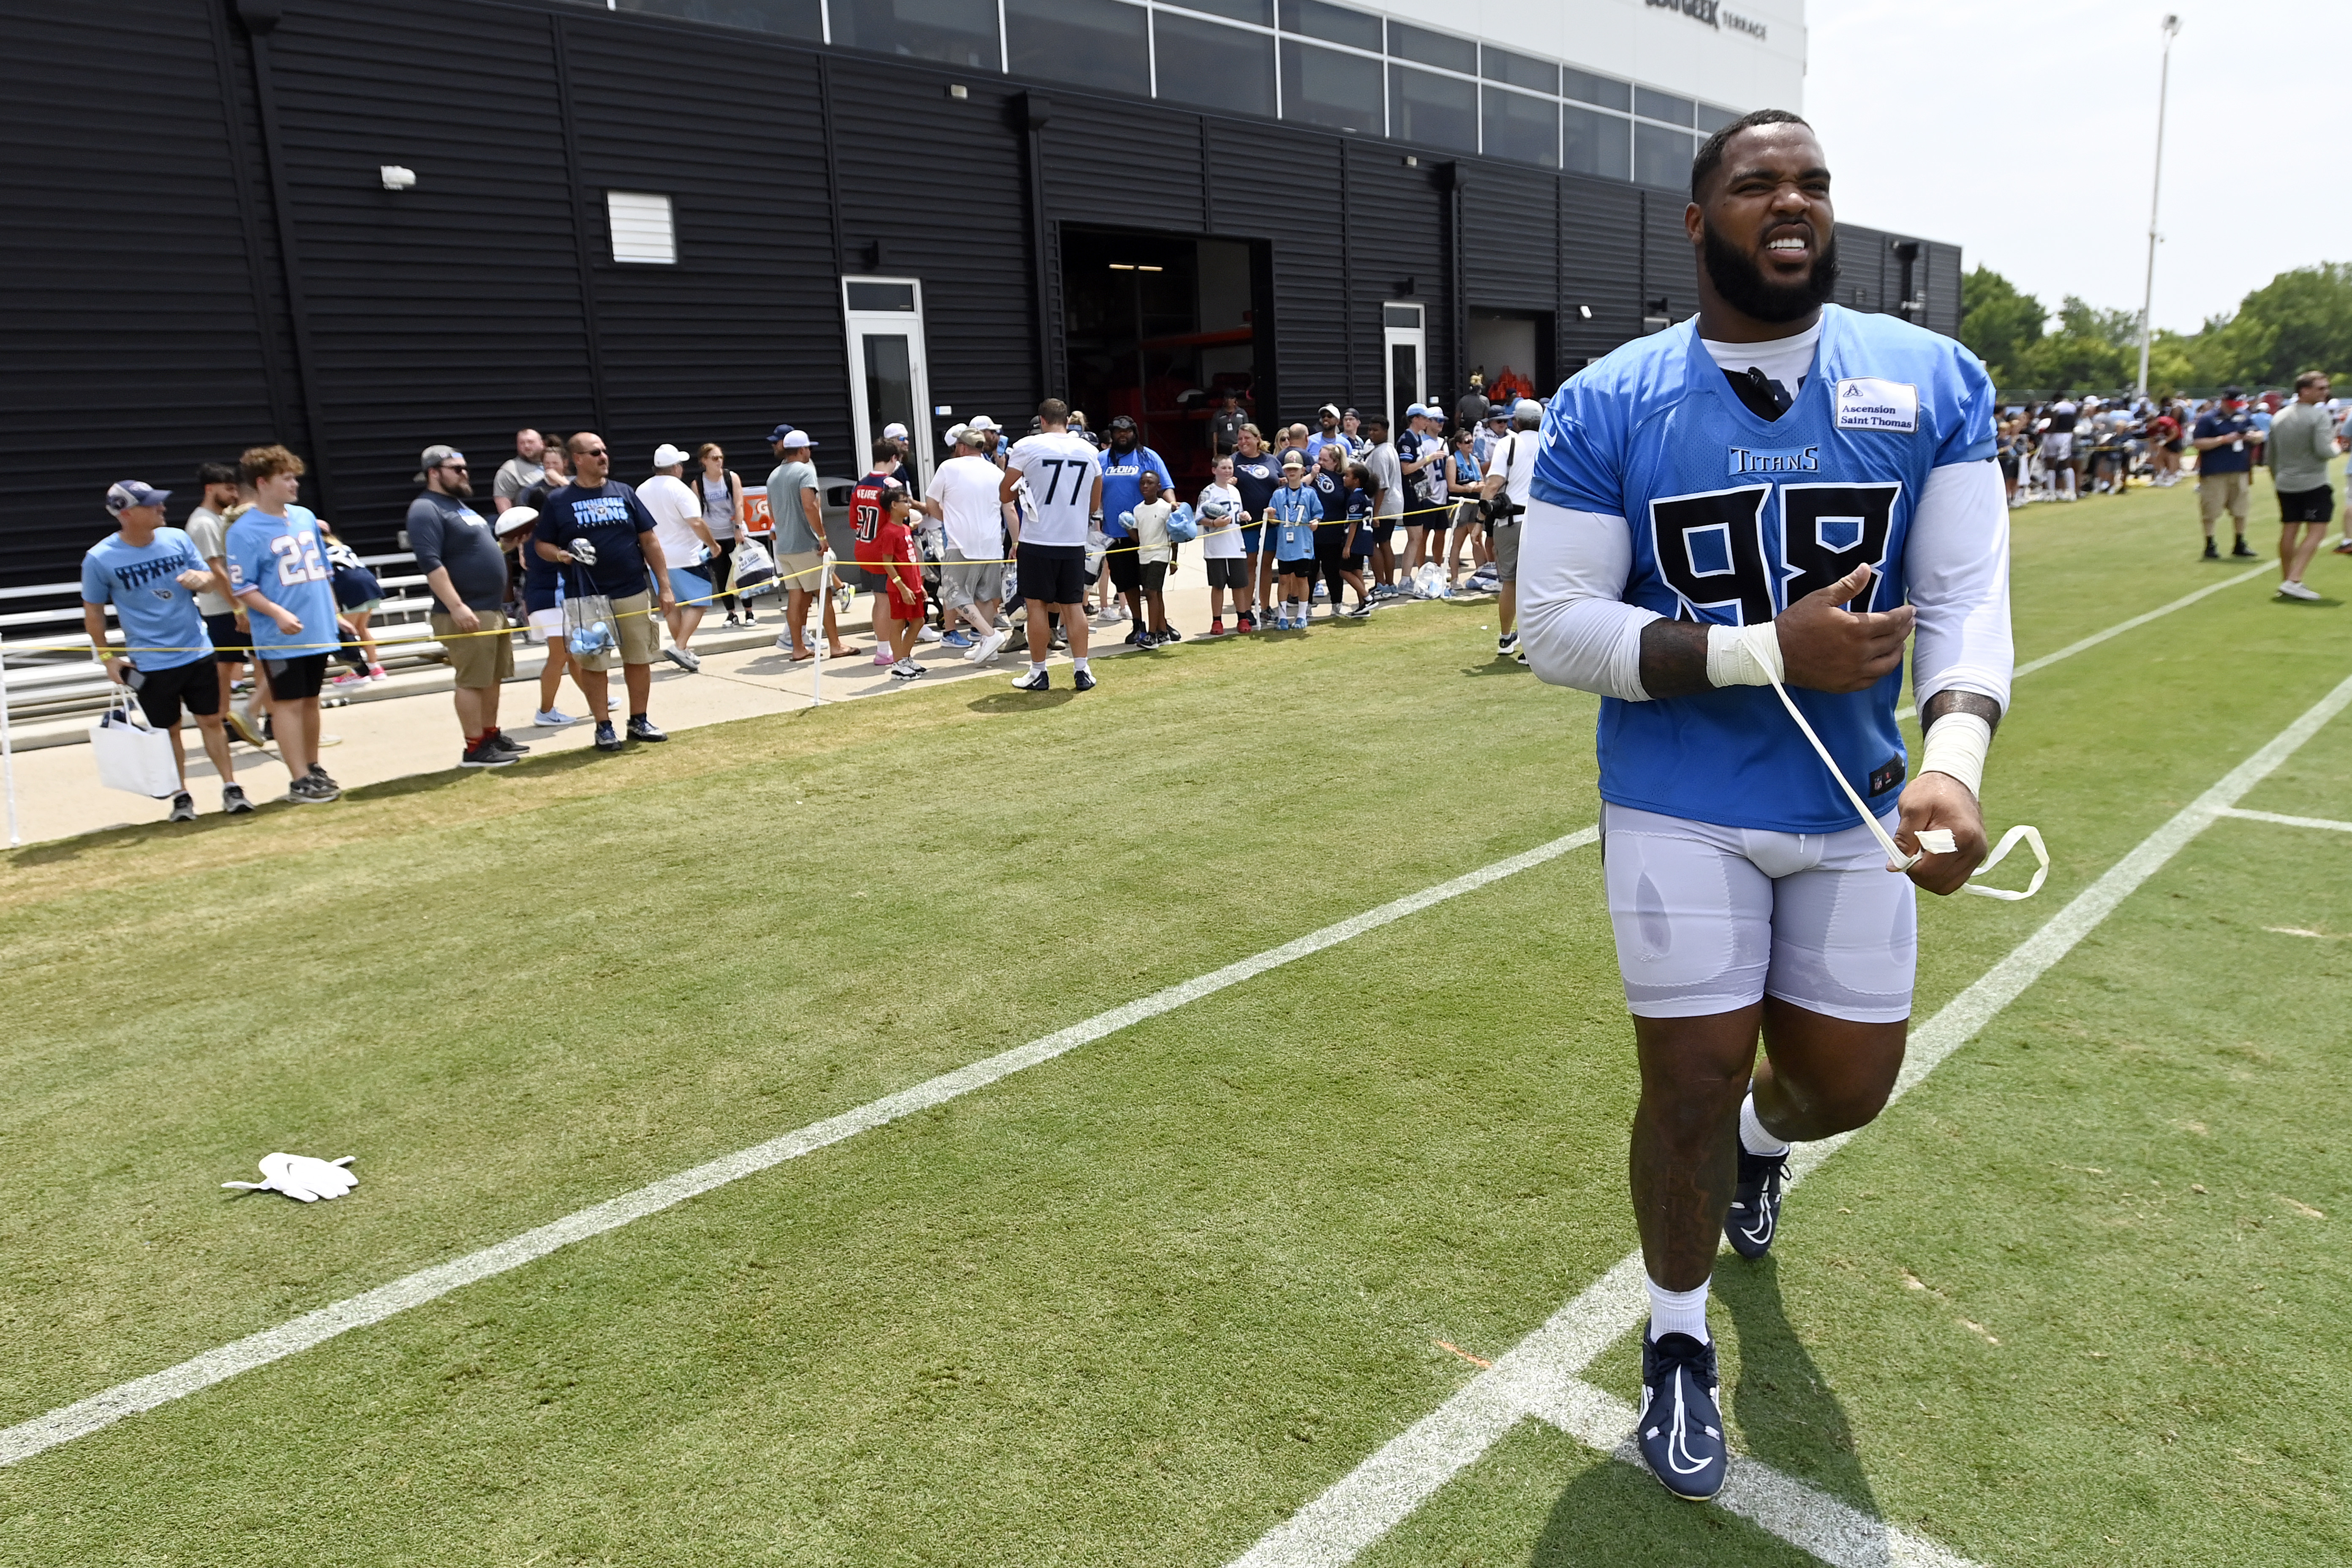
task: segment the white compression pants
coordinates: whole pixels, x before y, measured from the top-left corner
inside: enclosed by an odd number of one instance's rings
[[[1608,804],[1602,810],[1604,881],[1629,1009],[1635,1016],[1685,1017],[1735,1011],[1771,995],[1816,1013],[1859,1023],[1896,1023],[1910,1016],[1916,954],[1916,890],[1908,877],[1887,871],[1884,850],[1863,825],[1828,834],[1800,834],[1715,826]]]

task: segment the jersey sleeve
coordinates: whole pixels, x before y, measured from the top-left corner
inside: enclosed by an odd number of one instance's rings
[[[1955,345],[1946,359],[1943,378],[1947,384],[1938,389],[1935,403],[1938,410],[1949,409],[1948,422],[1938,431],[1938,445],[1932,466],[1937,468],[1988,459],[1995,454],[1995,394],[1988,374],[1977,356]]]
[[[111,600],[110,584],[107,574],[93,553],[85,553],[81,568],[81,597],[84,604],[105,605]]]
[[[1546,407],[1530,488],[1533,498],[1567,510],[1612,516],[1627,515],[1622,461],[1625,428],[1624,407],[1630,393],[1579,375],[1563,385]]]
[[[239,594],[260,589],[262,585],[258,579],[258,567],[252,553],[253,531],[231,527],[224,541],[225,560],[233,593]]]

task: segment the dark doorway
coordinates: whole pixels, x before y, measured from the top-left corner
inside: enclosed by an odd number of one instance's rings
[[[1546,401],[1557,386],[1553,316],[1549,312],[1473,310],[1469,313],[1465,360],[1471,372],[1482,374],[1490,399],[1507,401],[1506,395]]]
[[[1208,479],[1211,465],[1210,418],[1226,389],[1236,391],[1255,419],[1255,337],[1261,317],[1249,243],[1139,232],[1065,228],[1062,247],[1069,399],[1098,434],[1121,413],[1137,419],[1145,443],[1160,454],[1188,496]]]

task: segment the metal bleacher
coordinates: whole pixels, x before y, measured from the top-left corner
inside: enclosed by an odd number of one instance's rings
[[[90,658],[82,625],[82,603],[78,581],[0,589],[0,660],[5,660],[7,718],[12,726],[98,713],[107,705],[110,683],[102,668]],[[441,662],[443,647],[432,636],[427,616],[435,605],[421,574],[390,575],[385,568],[414,564],[415,555],[405,552],[361,557],[376,573],[384,598],[369,628],[387,671]],[[111,605],[105,608],[110,624],[115,620]]]

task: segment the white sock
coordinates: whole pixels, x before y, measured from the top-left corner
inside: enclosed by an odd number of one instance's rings
[[[1046,665],[1043,662],[1033,659],[1029,667],[1032,673],[1043,672],[1046,668]]]
[[[1757,1114],[1752,1091],[1743,1100],[1739,1115],[1739,1141],[1749,1154],[1763,1156],[1784,1155],[1790,1152],[1790,1143],[1774,1137],[1761,1123]]]
[[[1073,661],[1075,669],[1090,672],[1089,658],[1086,657],[1077,657]]]
[[[1667,1333],[1677,1332],[1687,1334],[1703,1343],[1712,1342],[1705,1317],[1709,1287],[1706,1281],[1693,1290],[1668,1291],[1645,1277],[1645,1283],[1652,1303],[1649,1335],[1654,1341]]]

